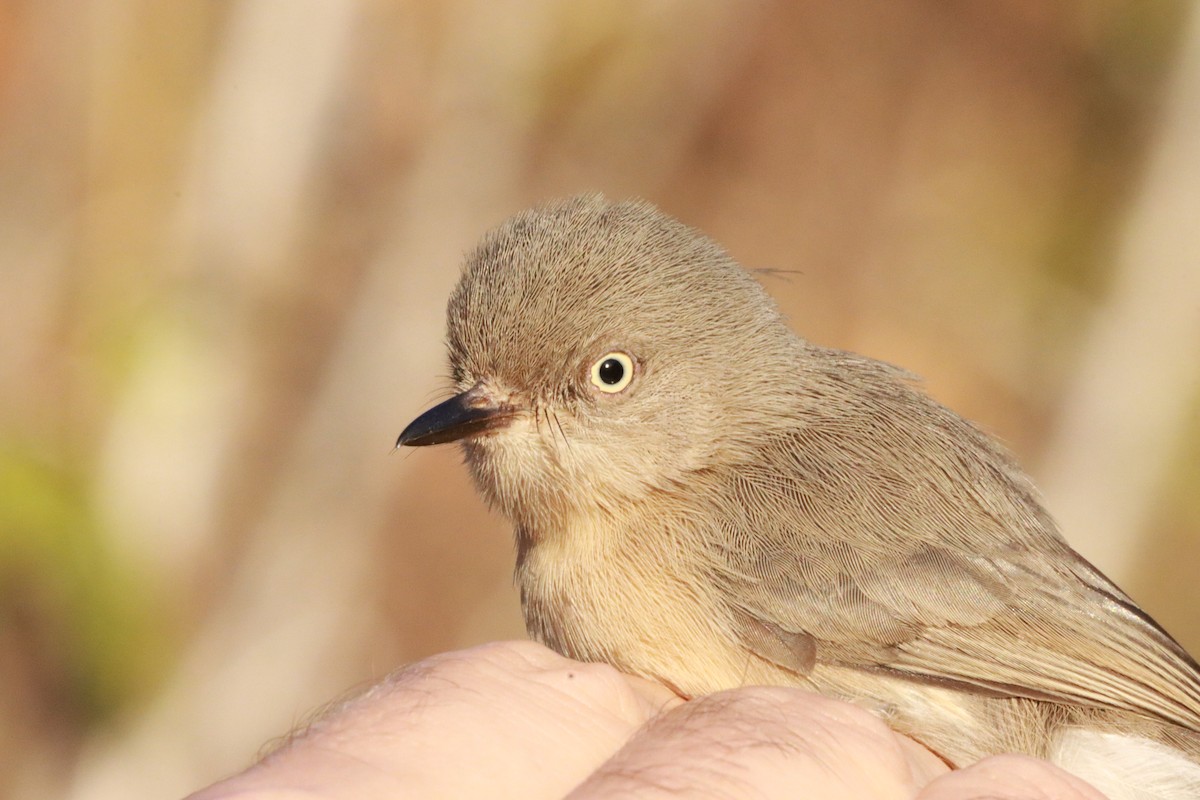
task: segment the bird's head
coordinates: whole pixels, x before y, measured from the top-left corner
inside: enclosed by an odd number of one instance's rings
[[[763,289],[713,241],[642,202],[611,203],[598,196],[583,196],[520,213],[487,235],[469,257],[448,306],[448,354],[457,395],[421,415],[402,432],[398,444],[414,446],[460,440],[478,485],[488,499],[522,527],[536,529],[578,512],[618,512],[655,491],[671,491],[690,474],[734,453],[750,439],[746,427],[762,424],[771,395],[790,383],[784,371],[798,345]]]

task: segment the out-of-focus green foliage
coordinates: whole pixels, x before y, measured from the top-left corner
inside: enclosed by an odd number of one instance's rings
[[[0,570],[0,619],[9,648],[20,644],[23,649],[0,658],[9,680],[26,680],[30,691],[48,692],[60,715],[93,724],[153,692],[168,663],[172,640],[164,598],[154,592],[157,587],[137,566],[115,557],[91,507],[86,470],[64,470],[38,461],[12,445],[0,448]]]

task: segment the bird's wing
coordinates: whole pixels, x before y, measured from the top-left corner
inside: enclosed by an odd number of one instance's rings
[[[773,450],[763,463],[746,465],[724,481],[726,490],[718,502],[723,530],[712,564],[746,648],[767,659],[803,674],[815,662],[893,673],[910,679],[947,683],[982,692],[1141,712],[1200,731],[1200,666],[1120,590],[1062,541],[1021,474],[994,447],[965,459],[948,458],[941,467],[954,473],[947,482],[922,480],[928,465],[905,465],[902,458],[885,459],[812,436]],[[780,643],[805,643],[790,651]]]

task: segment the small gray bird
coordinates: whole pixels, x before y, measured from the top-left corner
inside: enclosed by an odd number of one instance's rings
[[[479,491],[512,521],[518,545],[516,575],[529,634],[569,658],[601,662],[661,682],[685,698],[752,683],[801,686],[864,705],[956,766],[1008,751],[1050,758],[1116,798],[1200,798],[1200,665],[1131,599],[1066,544],[1028,479],[1001,448],[977,428],[915,388],[907,372],[858,355],[816,346],[793,334],[761,286],[713,241],[646,204],[585,195],[521,213],[487,235],[469,258],[448,306],[448,356],[458,394],[420,416],[400,434],[398,446],[461,441]]]

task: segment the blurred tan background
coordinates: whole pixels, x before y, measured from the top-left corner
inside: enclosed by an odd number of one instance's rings
[[[433,652],[521,634],[507,527],[477,501],[453,448],[390,453],[398,431],[445,388],[441,316],[462,255],[485,229],[538,199],[585,190],[647,198],[720,240],[748,267],[797,271],[763,279],[797,329],[813,340],[897,362],[924,376],[932,393],[1004,439],[1037,478],[1068,537],[1194,651],[1200,650],[1200,11],[1186,2],[836,2],[233,0],[200,2],[17,0],[0,8],[0,797],[82,799],[178,796],[239,767],[327,699]]]

